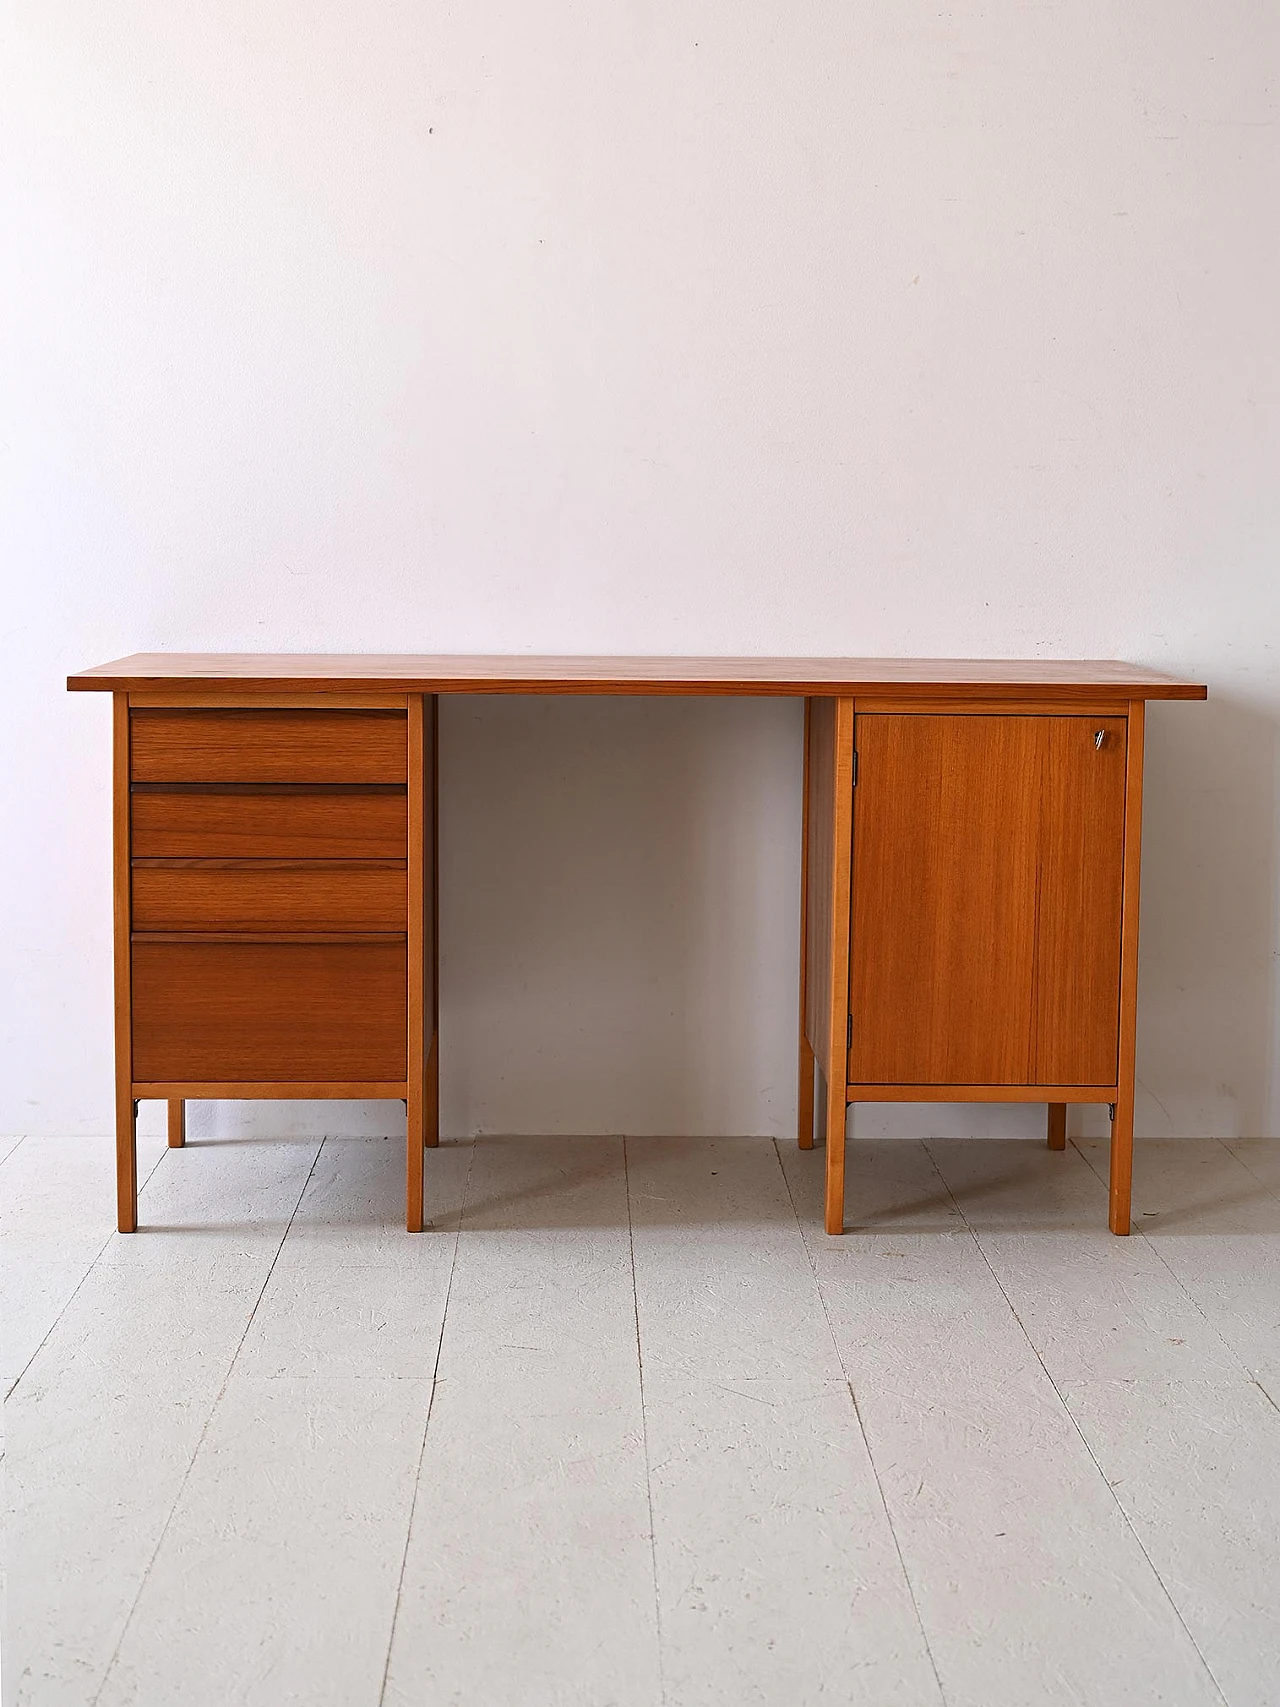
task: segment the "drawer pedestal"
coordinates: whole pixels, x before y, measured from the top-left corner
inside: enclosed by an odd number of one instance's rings
[[[423,1227],[423,1147],[438,1142],[435,846],[436,700],[426,695],[386,696],[378,703],[316,705],[302,698],[219,705],[135,703],[124,693],[115,695],[116,965],[119,1226],[123,1232],[136,1228],[135,1106],[142,1096],[168,1100],[170,1144],[184,1145],[186,1098],[398,1098],[407,1109],[407,1226]]]

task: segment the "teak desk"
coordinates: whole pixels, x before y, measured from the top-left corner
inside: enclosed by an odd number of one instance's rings
[[[407,1108],[407,1229],[424,1227],[424,1147],[438,1143],[437,707],[440,694],[785,695],[805,699],[798,1128],[801,1147],[814,1144],[815,1060],[825,1089],[826,1231],[843,1231],[846,1105],[860,1101],[1014,1101],[1047,1103],[1049,1147],[1063,1149],[1068,1102],[1111,1105],[1110,1229],[1128,1233],[1133,1129],[1140,834],[1145,701],[1205,698],[1206,688],[1126,663],[926,660],[255,655],[138,655],[70,676],[68,688],[114,694],[115,962],[118,1227],[136,1230],[136,1110],[141,1097],[168,1100],[170,1145],[183,1144],[185,1098],[403,1098]]]

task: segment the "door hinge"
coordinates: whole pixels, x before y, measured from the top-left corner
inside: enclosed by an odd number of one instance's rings
[[[853,1023],[851,1012],[847,1017],[846,1044],[846,1050],[850,1051],[852,1047],[853,1037]]]
[[[856,787],[858,782],[859,760],[859,756],[856,748],[852,754],[852,786]]]

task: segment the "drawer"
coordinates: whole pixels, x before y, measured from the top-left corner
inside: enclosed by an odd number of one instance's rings
[[[132,955],[133,1076],[136,1081],[404,1081],[407,1071],[407,950],[404,941],[364,943],[159,943],[134,941]]]
[[[241,857],[309,859],[405,859],[407,850],[407,801],[403,785],[358,787],[251,784],[215,786],[196,784],[170,786],[142,784],[131,795],[131,846],[135,857]]]
[[[293,709],[195,709],[135,707],[130,714],[130,775],[134,782],[406,783],[407,776],[407,715],[406,711]]]
[[[235,861],[134,862],[132,873],[132,922],[137,931],[405,931],[407,927],[407,873],[404,863],[241,862]]]

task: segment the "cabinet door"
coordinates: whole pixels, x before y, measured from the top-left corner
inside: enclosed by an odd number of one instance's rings
[[[854,811],[850,1082],[866,1084],[951,1085],[1111,1085],[1116,1079],[1125,774],[1125,719],[1073,716],[868,714],[857,717],[858,778]]]

